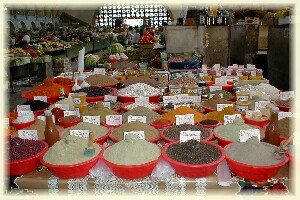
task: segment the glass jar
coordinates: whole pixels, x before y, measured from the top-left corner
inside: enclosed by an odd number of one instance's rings
[[[250,89],[248,88],[241,87],[237,87],[236,92],[236,105],[248,105],[250,101]]]
[[[169,87],[170,95],[173,95],[182,94],[182,85],[170,85]]]
[[[127,79],[134,78],[136,78],[138,75],[138,71],[136,70],[128,70],[126,75]]]
[[[150,76],[150,72],[147,70],[139,70],[138,77],[141,78],[149,78]]]
[[[183,88],[185,89],[185,93],[189,95],[190,96],[196,96],[198,92],[198,88],[197,85],[187,85]]]

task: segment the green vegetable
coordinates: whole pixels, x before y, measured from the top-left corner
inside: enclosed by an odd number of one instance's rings
[[[109,46],[110,52],[111,54],[122,53],[124,52],[124,47],[119,43],[115,43],[111,45],[110,44],[110,48]]]

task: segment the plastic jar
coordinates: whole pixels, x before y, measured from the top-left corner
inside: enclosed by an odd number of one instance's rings
[[[248,105],[250,101],[250,90],[249,88],[237,87],[236,92],[236,104],[239,105]]]
[[[182,85],[171,85],[170,84],[169,89],[171,95],[181,94],[182,92]]]
[[[198,86],[196,85],[186,85],[184,89],[185,89],[185,93],[189,95],[190,96],[196,96],[198,92]]]
[[[73,102],[74,105],[83,105],[87,103],[86,101],[86,97],[87,93],[81,92],[80,93],[76,93],[72,94],[71,95]]]

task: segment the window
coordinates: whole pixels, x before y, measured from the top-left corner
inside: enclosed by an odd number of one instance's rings
[[[171,17],[169,11],[162,5],[137,4],[121,4],[123,5],[111,4],[113,5],[104,4],[100,9],[97,14],[95,22],[96,26],[109,26],[113,27],[115,24],[115,19],[119,18],[123,20],[123,22],[128,21],[126,22],[133,21],[129,19],[136,19],[143,20],[143,23],[152,27],[162,26],[163,22],[167,22],[167,23],[171,21]]]

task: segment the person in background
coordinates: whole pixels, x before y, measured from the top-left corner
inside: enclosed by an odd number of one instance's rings
[[[126,38],[127,40],[127,44],[130,44],[128,45],[132,44],[132,40],[133,34],[134,30],[133,32],[133,28],[134,27],[130,26],[129,25]]]
[[[8,41],[8,45],[10,46],[14,46],[16,42],[15,35],[13,32],[9,37]]]
[[[22,41],[26,42],[28,44],[30,41],[30,37],[28,32],[26,32],[22,39]]]
[[[139,28],[137,27],[135,27],[133,33],[132,40],[132,44],[134,44],[138,43],[138,41],[140,37]]]

